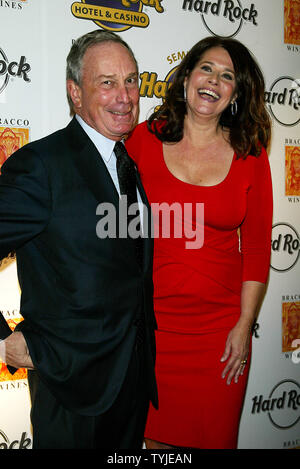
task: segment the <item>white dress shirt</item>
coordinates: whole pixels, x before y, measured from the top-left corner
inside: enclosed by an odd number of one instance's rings
[[[120,197],[120,191],[118,178],[116,164],[116,157],[114,151],[115,141],[109,139],[98,132],[93,128],[88,125],[80,116],[76,114],[76,118],[79,123],[92,141],[96,147],[106,166],[118,192]],[[139,206],[141,219],[142,221],[143,213],[143,205],[138,188],[137,190],[137,198]]]

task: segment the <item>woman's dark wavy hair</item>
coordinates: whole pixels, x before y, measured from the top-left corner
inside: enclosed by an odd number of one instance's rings
[[[264,96],[265,86],[264,78],[259,66],[250,51],[238,41],[233,39],[213,36],[205,38],[194,45],[182,61],[178,68],[173,82],[167,91],[165,99],[161,107],[151,115],[148,121],[148,127],[162,142],[179,142],[183,137],[184,118],[187,111],[184,96],[184,79],[189,76],[205,52],[214,47],[222,47],[228,52],[232,60],[236,77],[237,107],[237,114],[232,116],[230,104],[220,116],[219,124],[224,128],[229,129],[230,143],[238,157],[247,157],[248,153],[257,156],[261,153],[261,147],[268,147],[271,136],[271,122],[265,106]]]

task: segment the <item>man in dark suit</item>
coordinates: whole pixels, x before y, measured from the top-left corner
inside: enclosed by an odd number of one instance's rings
[[[116,144],[131,130],[137,120],[139,96],[137,64],[130,47],[114,33],[97,30],[78,39],[73,45],[67,59],[67,93],[75,116],[68,126],[41,140],[28,144],[11,156],[3,166],[0,181],[0,258],[16,250],[18,274],[21,290],[21,313],[25,319],[17,330],[5,340],[7,365],[27,368],[32,402],[33,448],[141,448],[147,411],[150,399],[157,406],[157,395],[154,371],[155,344],[154,339],[155,323],[152,300],[152,243],[150,234],[137,240],[129,236],[117,236],[124,228],[117,218],[117,235],[100,236],[96,229],[100,204],[109,204],[118,211],[127,189],[122,187],[133,177],[134,193],[145,218],[151,214],[137,171],[131,161]],[[131,176],[118,173],[123,157],[130,168]]]

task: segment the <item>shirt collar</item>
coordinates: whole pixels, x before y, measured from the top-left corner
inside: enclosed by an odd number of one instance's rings
[[[76,118],[79,123],[90,138],[105,161],[108,163],[114,151],[115,141],[109,139],[98,132],[93,128],[86,123],[80,116],[76,114]]]

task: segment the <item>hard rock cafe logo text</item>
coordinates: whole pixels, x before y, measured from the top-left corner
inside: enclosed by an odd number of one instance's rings
[[[283,76],[276,79],[272,84],[269,90],[265,92],[265,101],[271,114],[278,123],[284,126],[296,126],[300,121],[300,80],[289,76]]]
[[[255,27],[257,24],[258,12],[254,3],[246,7],[243,6],[240,0],[219,0],[215,2],[196,0],[183,0],[182,6],[182,10],[192,12],[199,13],[205,27],[211,34],[219,36],[233,37],[239,32],[244,22],[252,23]]]
[[[142,97],[151,98],[155,97],[162,100],[165,98],[167,91],[172,84],[177,70],[178,66],[175,66],[167,75],[164,80],[159,80],[156,72],[143,71],[140,75],[140,96]],[[177,52],[179,53],[174,53],[168,56],[167,59],[169,63],[175,62],[182,59],[185,55],[185,52]]]
[[[300,407],[300,388],[299,383],[293,380],[287,379],[280,382],[275,386],[267,397],[261,395],[257,395],[252,398],[252,407],[251,414],[267,414],[272,425],[280,429],[287,429],[296,425],[300,419],[299,413]]]
[[[113,31],[123,31],[132,27],[137,27],[146,28],[149,24],[149,18],[147,14],[142,11],[143,6],[154,8],[159,13],[163,13],[164,9],[162,5],[163,0],[83,0],[80,2],[74,2],[71,7],[72,14],[76,17],[82,19],[89,19],[93,21],[99,26],[105,29]]]
[[[298,233],[294,227],[287,223],[276,223],[272,229],[272,238],[271,245],[272,249],[271,258],[271,268],[278,272],[285,272],[293,268],[296,264],[299,258],[300,254],[300,239]]]
[[[22,79],[27,83],[31,81],[29,77],[29,73],[31,69],[30,65],[26,62],[26,57],[22,55],[19,60],[10,61],[7,57],[3,50],[0,47],[0,93],[5,89],[8,83],[11,78],[18,78]]]
[[[19,440],[16,440],[10,441],[6,434],[1,430],[0,431],[0,449],[30,449],[32,442],[31,438],[28,437],[26,432],[23,432]]]

